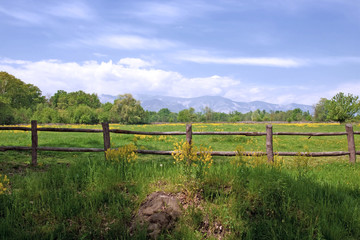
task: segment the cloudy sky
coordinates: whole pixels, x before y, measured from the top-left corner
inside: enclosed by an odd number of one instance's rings
[[[74,91],[81,90],[91,93],[118,95],[123,93],[192,97],[208,95],[226,97],[236,101],[253,101],[257,100],[280,104],[292,102],[313,105],[322,97],[330,98],[340,91],[360,95],[360,0],[354,0],[202,0],[149,1],[133,0],[46,1],[40,0],[1,0],[0,5],[0,71],[5,71],[28,83],[38,86],[46,96],[53,95],[57,90]]]

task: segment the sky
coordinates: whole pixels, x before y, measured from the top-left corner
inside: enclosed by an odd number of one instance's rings
[[[322,98],[331,98],[339,92],[360,95],[360,0],[193,0],[169,1],[115,0],[64,0],[60,1],[46,0],[0,0],[0,70],[11,74],[25,82],[38,86],[44,95],[49,97],[59,90],[72,91],[80,90],[90,93],[117,95],[128,93],[135,94],[160,95],[180,97],[221,96],[240,102],[261,101],[278,104],[296,103],[314,105]]]

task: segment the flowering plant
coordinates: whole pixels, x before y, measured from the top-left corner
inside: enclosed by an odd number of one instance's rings
[[[194,145],[187,142],[182,141],[174,144],[174,151],[171,153],[175,161],[174,163],[181,165],[187,177],[192,177],[193,172],[195,174],[195,178],[201,181],[203,180],[205,174],[207,174],[207,170],[212,166],[213,161],[211,153],[212,151],[211,147],[207,147],[201,146],[198,148]]]
[[[115,164],[119,164],[119,165],[121,169],[122,176],[125,177],[126,173],[129,169],[129,165],[134,162],[137,158],[136,148],[134,144],[129,144],[123,146],[116,149],[110,149],[106,150],[105,155],[106,153],[106,160],[110,162]]]
[[[0,174],[0,195],[5,193],[7,191],[9,183],[9,180],[6,175],[4,175]]]

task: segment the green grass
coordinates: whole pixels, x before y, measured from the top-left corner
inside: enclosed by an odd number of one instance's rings
[[[318,158],[292,157],[284,158],[275,165],[268,165],[265,158],[244,157],[244,163],[233,157],[215,157],[213,165],[201,181],[185,177],[178,165],[174,164],[171,156],[140,155],[137,161],[131,165],[126,178],[122,177],[120,167],[105,161],[103,153],[74,153],[38,152],[39,166],[30,168],[31,152],[0,152],[0,174],[6,174],[10,179],[9,191],[5,194],[0,195],[0,239],[146,239],[146,235],[141,230],[130,235],[129,230],[133,215],[150,192],[163,191],[180,195],[185,203],[182,216],[172,232],[162,234],[159,239],[217,239],[221,237],[225,239],[360,239],[360,164],[348,164],[348,157],[334,158]],[[329,151],[346,150],[346,137],[290,137],[282,136],[273,142],[277,151]],[[52,133],[40,132],[38,145],[64,147],[103,147],[102,133]],[[240,144],[247,150],[264,150],[265,141],[264,137],[222,136],[194,136],[194,143],[209,145],[215,150],[233,151]],[[173,150],[173,142],[186,138],[185,136],[161,138],[157,136],[152,138],[139,138],[135,142],[139,148],[166,150]],[[265,131],[265,124],[237,125],[233,124],[213,125],[193,125],[193,131]],[[345,131],[345,127],[340,125],[327,125],[316,127],[289,125],[273,125],[274,132],[286,131],[323,132]],[[30,144],[30,133],[16,133],[0,131],[0,144],[25,146]],[[149,126],[120,126],[125,129],[145,131],[185,131],[185,125],[153,125]],[[112,143],[117,146],[132,142],[136,136],[111,134]],[[359,135],[354,140],[359,147]],[[354,130],[359,132],[359,126],[355,126]]]

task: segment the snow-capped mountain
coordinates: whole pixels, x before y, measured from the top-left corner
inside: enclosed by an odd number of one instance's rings
[[[260,101],[246,102],[237,102],[224,97],[216,96],[206,96],[191,98],[184,98],[165,96],[152,96],[143,94],[139,94],[134,96],[134,98],[140,101],[142,106],[145,110],[154,111],[158,111],[163,108],[168,108],[172,112],[178,112],[182,110],[187,109],[191,107],[195,109],[196,112],[200,112],[207,107],[211,108],[214,112],[221,112],[228,113],[236,111],[243,113],[254,111],[258,109],[268,111],[266,112],[275,111],[283,111],[292,110],[299,107],[303,111],[308,111],[312,114],[314,110],[312,106],[293,103],[283,105],[264,102]],[[101,102],[113,102],[116,98],[116,96],[106,95],[101,95],[100,98]]]

